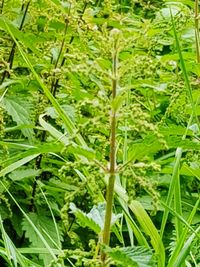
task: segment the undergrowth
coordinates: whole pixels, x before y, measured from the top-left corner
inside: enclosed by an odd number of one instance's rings
[[[1,238],[0,246],[0,266],[137,266],[141,267],[154,266],[164,267],[199,266],[199,229],[199,186],[200,174],[199,151],[200,147],[199,120],[200,111],[199,104],[199,1],[183,1],[91,0],[84,1],[36,0],[32,1],[6,0],[1,2],[0,11],[0,150],[0,222]]]

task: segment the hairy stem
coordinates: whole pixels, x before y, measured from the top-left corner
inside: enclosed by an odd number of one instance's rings
[[[114,188],[117,164],[116,163],[116,111],[113,107],[111,113],[111,125],[110,146],[110,165],[109,174],[110,172],[109,179],[107,188],[106,205],[106,209],[104,226],[103,233],[103,244],[108,245],[109,245],[110,239],[110,231],[111,225],[112,213],[114,194]],[[113,61],[112,68],[113,68],[112,89],[112,96],[113,100],[114,100],[116,96],[117,86],[117,53],[118,55],[117,48],[117,43],[116,40],[114,46]],[[103,252],[101,256],[103,262],[104,261],[105,261],[106,256]]]

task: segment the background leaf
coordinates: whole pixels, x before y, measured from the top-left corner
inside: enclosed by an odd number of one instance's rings
[[[105,250],[108,254],[114,261],[117,265],[118,266],[137,267],[147,267],[154,266],[152,260],[152,254],[151,250],[141,247],[127,247],[123,248],[105,248]]]

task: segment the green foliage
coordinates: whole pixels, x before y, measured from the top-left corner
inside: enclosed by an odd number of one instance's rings
[[[48,242],[52,247],[56,245],[57,236],[55,230],[54,225],[50,218],[42,214],[28,213],[30,214],[27,214],[31,220],[40,231],[44,233],[47,237],[45,238],[49,241]],[[27,236],[34,247],[42,247],[43,244],[42,243],[40,239],[39,240],[37,234],[35,234],[33,229],[31,228],[29,223],[25,220],[22,223],[23,230],[25,231],[26,238]],[[51,239],[48,238],[50,237]]]
[[[3,103],[5,109],[7,113],[7,114],[11,116],[14,122],[16,122],[17,126],[23,126],[22,130],[21,130],[25,137],[27,137],[31,142],[34,138],[34,132],[32,128],[33,126],[33,121],[30,120],[30,116],[31,114],[30,109],[28,105],[30,105],[30,102],[24,102],[27,101],[22,99],[22,100],[14,98],[12,98],[6,97],[8,98],[4,98]],[[26,127],[29,126],[30,128]]]
[[[138,267],[142,267],[153,266],[152,255],[152,254],[151,250],[140,247],[127,247],[125,248],[115,248],[109,249],[111,248],[106,248],[105,250],[108,254],[114,261],[117,265],[118,266]]]
[[[200,113],[199,98],[199,1],[195,0],[195,10],[193,1],[98,0],[80,1],[41,0],[29,1],[10,0],[3,1],[0,10],[0,164],[0,214],[1,247],[0,251],[2,266],[156,266],[198,266],[199,260],[199,185],[200,175],[199,152],[200,147],[199,118]],[[101,243],[111,243],[106,246]]]
[[[40,211],[39,213],[28,213],[27,215],[37,228],[43,235],[43,236],[46,240],[51,248],[58,248],[59,246],[58,247],[57,233],[56,233],[54,224],[51,218],[47,216],[45,216],[44,211]],[[43,242],[27,220],[25,218],[22,223],[22,229],[25,233],[25,237],[30,241],[31,245],[31,247],[36,248],[43,248],[44,246]],[[52,260],[51,256],[47,254],[48,255],[42,255],[40,256],[43,260],[45,266],[49,264]],[[63,242],[63,239],[58,240]]]
[[[86,214],[79,209],[77,209],[75,205],[72,202],[70,205],[70,209],[71,209],[73,214],[75,214],[75,215],[80,222],[80,223],[83,227],[86,226],[93,230],[94,231],[98,234],[99,234],[102,232],[104,224],[105,214],[105,205],[104,203],[100,203],[97,208],[95,205],[88,214]],[[121,214],[116,215],[112,214],[111,226],[112,225],[121,217]]]
[[[159,234],[157,230],[153,224],[150,218],[146,212],[143,207],[138,201],[134,200],[130,205],[130,209],[132,210],[140,224],[146,234],[151,238],[151,242],[153,247],[154,248],[158,258],[158,266],[164,266],[165,262],[165,253],[163,244]]]

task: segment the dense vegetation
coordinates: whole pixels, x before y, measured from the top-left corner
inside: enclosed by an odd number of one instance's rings
[[[0,246],[0,266],[28,267],[49,266],[136,266],[143,267],[152,266],[165,267],[200,266],[200,210],[199,199],[200,161],[199,157],[200,141],[199,123],[200,109],[200,72],[199,3],[188,0],[173,1],[145,0],[70,0],[66,1],[56,0],[1,0],[0,12],[0,166],[0,229],[1,233]]]

